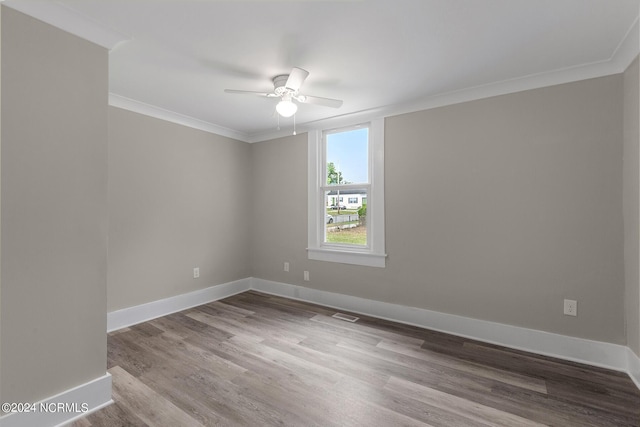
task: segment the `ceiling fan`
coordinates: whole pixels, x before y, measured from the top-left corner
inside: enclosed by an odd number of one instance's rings
[[[273,78],[274,90],[272,93],[239,90],[225,89],[226,93],[248,94],[272,98],[281,98],[281,100],[276,106],[276,110],[282,117],[290,117],[296,113],[298,107],[293,100],[303,103],[319,105],[334,108],[338,108],[342,105],[343,101],[334,99],[312,96],[302,95],[299,91],[303,83],[309,74],[307,71],[300,68],[294,67],[289,75],[279,75]]]

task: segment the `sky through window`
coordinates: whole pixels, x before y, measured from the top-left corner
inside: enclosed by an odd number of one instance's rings
[[[368,128],[360,128],[349,131],[329,134],[327,134],[326,157],[327,164],[333,162],[337,170],[342,172],[342,176],[345,181],[351,183],[368,183]]]

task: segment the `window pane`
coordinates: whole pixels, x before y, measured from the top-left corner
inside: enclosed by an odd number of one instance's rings
[[[359,246],[367,246],[366,207],[367,194],[365,189],[356,189],[358,190],[329,191],[325,191],[325,243],[354,245]],[[339,202],[343,200],[347,202]]]
[[[368,183],[369,179],[368,172],[368,146],[369,128],[360,128],[343,132],[331,133],[326,135],[326,160],[327,184],[330,185],[356,183]]]

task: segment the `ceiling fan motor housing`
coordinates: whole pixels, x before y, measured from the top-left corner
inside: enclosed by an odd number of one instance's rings
[[[274,87],[274,91],[277,95],[281,96],[283,94],[288,91],[285,86],[286,83],[289,77],[289,75],[280,75],[273,78]]]

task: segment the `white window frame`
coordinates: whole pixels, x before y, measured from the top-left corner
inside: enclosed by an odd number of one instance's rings
[[[308,133],[308,245],[307,250],[309,259],[315,260],[384,268],[386,264],[385,241],[384,194],[384,118],[378,118],[360,124],[333,129],[313,130]],[[324,235],[326,224],[326,206],[325,195],[323,190],[326,171],[325,146],[324,134],[354,129],[363,126],[369,126],[369,147],[368,151],[369,171],[369,182],[362,184],[348,184],[347,187],[362,188],[367,189],[367,247],[349,245],[330,244],[324,242]]]

